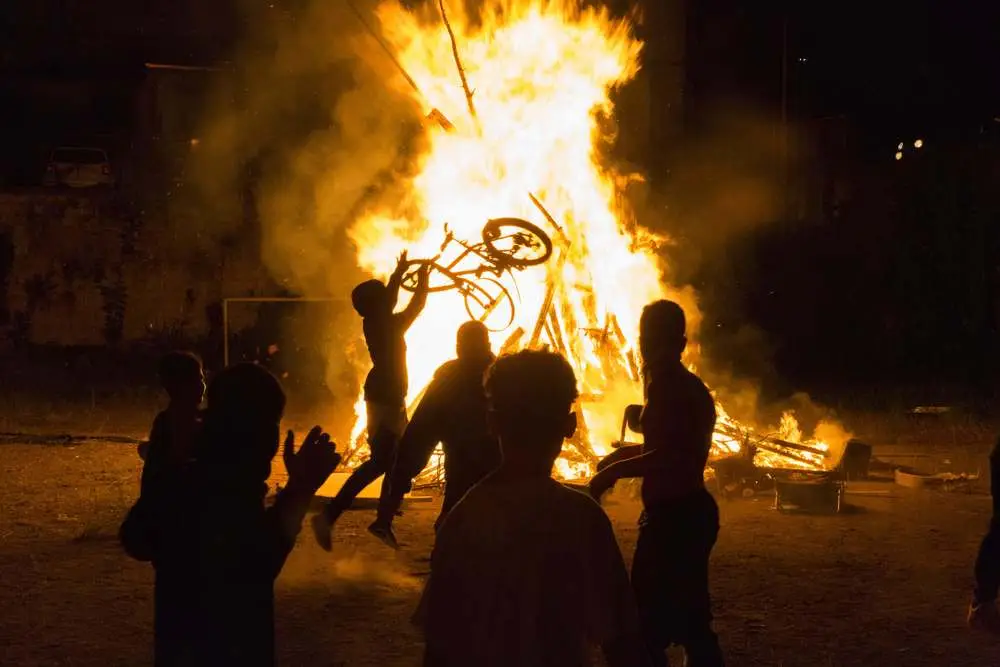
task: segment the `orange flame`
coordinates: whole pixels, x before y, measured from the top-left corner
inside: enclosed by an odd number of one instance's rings
[[[570,0],[496,0],[475,17],[462,13],[463,2],[447,8],[479,122],[471,116],[452,52],[452,44],[436,7],[414,14],[389,1],[376,10],[384,37],[422,94],[412,93],[427,115],[437,109],[455,126],[451,132],[439,126],[428,128],[430,147],[418,158],[414,177],[398,185],[398,198],[364,214],[349,230],[362,268],[386,279],[404,248],[412,259],[438,256],[446,224],[463,242],[478,243],[487,219],[517,216],[545,230],[557,248],[548,262],[499,279],[513,297],[514,322],[491,337],[496,349],[518,328],[525,332],[524,343],[535,329],[549,288],[553,295],[553,316],[547,320],[547,342],[562,350],[576,370],[585,399],[581,404],[590,450],[601,456],[618,437],[623,407],[643,398],[633,363],[640,309],[652,300],[681,294],[663,283],[654,249],[663,239],[636,226],[623,197],[623,186],[631,176],[613,171],[600,161],[599,147],[611,138],[604,119],[613,111],[610,93],[637,74],[641,48],[627,19],[615,19],[605,9],[581,8]],[[454,331],[469,318],[461,296],[455,290],[431,294],[425,309],[408,334],[411,403],[430,380],[435,368],[454,355]],[[556,472],[565,479],[589,475],[594,459],[560,459]],[[716,438],[718,453],[739,451],[736,439]],[[354,439],[364,433],[363,400],[359,396]],[[530,199],[529,192],[538,197],[559,227],[552,225]],[[733,423],[722,409],[722,420]]]

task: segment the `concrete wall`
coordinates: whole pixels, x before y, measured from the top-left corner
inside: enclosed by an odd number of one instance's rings
[[[188,221],[173,219],[143,220],[116,202],[114,193],[89,193],[27,191],[0,193],[0,234],[8,234],[13,246],[13,258],[5,281],[7,322],[0,327],[0,337],[38,344],[73,345],[98,345],[112,342],[131,342],[169,335],[191,339],[203,338],[211,332],[207,309],[225,297],[271,295],[274,289],[260,261],[255,237],[240,243],[188,245],[184,240],[194,224],[202,224],[192,215]],[[108,332],[109,314],[117,309],[120,313],[120,341]],[[232,322],[235,329],[248,325],[244,322]]]

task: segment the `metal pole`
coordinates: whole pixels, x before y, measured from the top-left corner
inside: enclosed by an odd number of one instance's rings
[[[363,15],[351,0],[347,0],[347,5],[368,33],[379,45],[396,67],[401,74],[417,94],[426,101],[428,101],[416,83],[395,56],[390,46],[379,36],[377,32],[365,19]]]
[[[789,216],[789,183],[787,111],[788,63],[787,40],[788,22],[787,13],[782,17],[781,92],[781,109],[780,154],[783,192],[782,203],[782,216],[786,221]]]

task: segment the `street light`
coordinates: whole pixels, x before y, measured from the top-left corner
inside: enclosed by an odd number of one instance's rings
[[[902,159],[903,155],[904,154],[900,151],[899,151],[895,153],[895,159],[898,161]]]
[[[919,149],[923,147],[923,140],[921,139],[917,139],[914,143],[914,148]]]

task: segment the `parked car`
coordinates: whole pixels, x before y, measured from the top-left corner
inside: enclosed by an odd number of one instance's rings
[[[69,147],[60,147],[53,151],[48,162],[42,183],[47,187],[64,186],[76,188],[83,188],[115,185],[115,180],[107,154],[104,150],[97,148]]]

